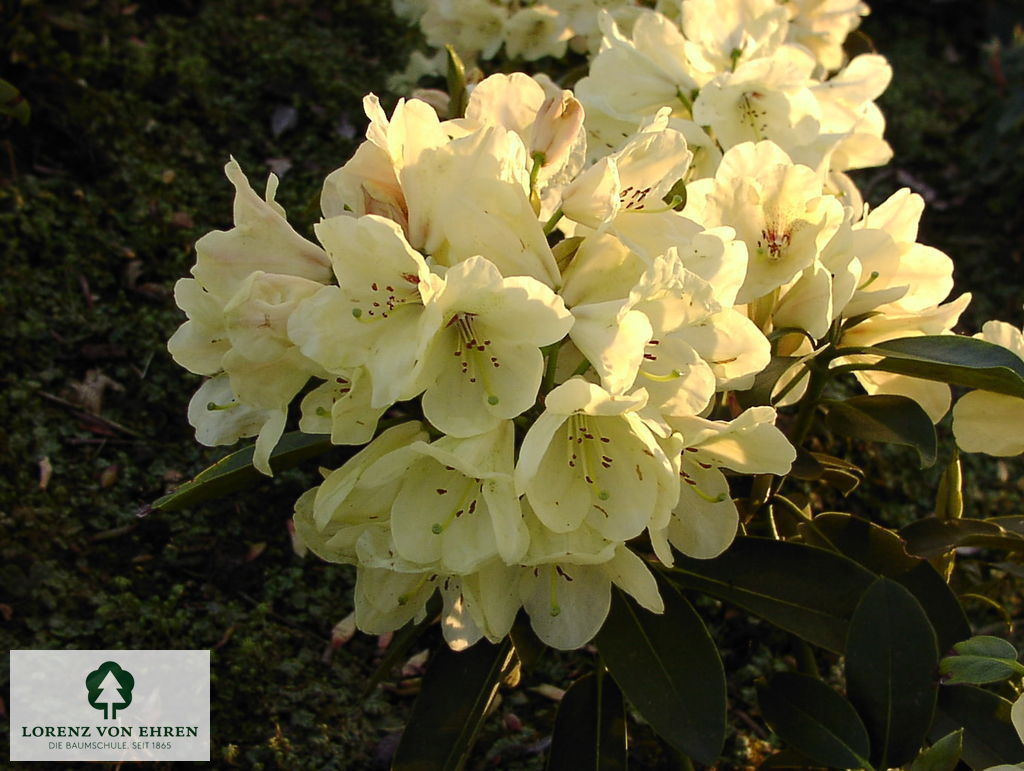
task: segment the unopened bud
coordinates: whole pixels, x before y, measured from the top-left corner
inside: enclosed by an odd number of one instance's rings
[[[534,125],[531,153],[543,153],[544,158],[543,165],[549,166],[563,162],[576,140],[584,118],[584,110],[579,101],[568,91],[563,91],[558,95],[550,96],[542,105]]]
[[[333,626],[331,633],[331,640],[330,645],[332,649],[340,648],[352,639],[356,632],[355,612],[354,611]]]

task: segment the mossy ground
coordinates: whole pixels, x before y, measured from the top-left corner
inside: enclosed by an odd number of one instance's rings
[[[391,18],[387,2],[302,0],[118,2],[114,0],[25,1],[0,5],[0,75],[21,89],[34,111],[29,126],[0,122],[0,417],[0,639],[11,648],[213,648],[213,758],[220,767],[311,769],[383,769],[413,698],[395,679],[365,699],[360,693],[379,656],[375,640],[361,635],[331,654],[330,630],[351,608],[351,571],[295,554],[286,527],[294,498],[311,482],[313,469],[283,473],[251,493],[177,512],[135,516],[140,507],[223,454],[197,447],[185,419],[185,404],[199,382],[170,361],[164,342],[182,319],[170,296],[175,279],[187,274],[197,236],[230,225],[231,189],[220,170],[232,153],[257,185],[270,169],[285,169],[279,197],[299,230],[307,233],[317,214],[318,182],[351,155],[364,127],[359,98],[369,90],[385,95],[387,75],[401,68],[415,35]],[[896,154],[892,167],[860,175],[872,201],[907,183],[931,198],[921,237],[955,256],[961,289],[977,292],[967,329],[993,317],[1022,322],[1021,126],[1013,111],[1024,90],[1020,51],[1004,45],[1001,61],[983,47],[1005,26],[1010,4],[965,2],[878,2],[864,30],[897,73],[882,102]],[[522,687],[507,693],[472,762],[473,767],[540,768],[555,708],[545,697]],[[710,602],[704,607],[724,648],[735,705],[750,703],[753,676],[784,664],[786,640]],[[936,478],[908,469],[908,454],[854,448],[880,479],[883,492],[857,506],[891,525],[929,512]],[[1021,513],[1021,463],[970,459],[969,514]],[[524,685],[567,684],[569,675],[590,665],[587,654],[548,657]],[[734,715],[730,753],[755,757],[764,744],[743,716]],[[641,730],[633,752],[639,768],[673,767]],[[81,405],[103,392],[99,419]]]

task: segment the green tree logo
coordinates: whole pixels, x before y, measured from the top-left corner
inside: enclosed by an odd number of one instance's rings
[[[135,682],[133,676],[113,661],[103,662],[96,670],[88,674],[85,681],[88,691],[88,700],[90,705],[96,709],[103,710],[105,719],[113,719],[116,715],[117,710],[127,707],[132,702],[132,692]]]

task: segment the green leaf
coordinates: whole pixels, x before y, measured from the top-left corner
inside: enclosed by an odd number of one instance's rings
[[[935,428],[930,418],[918,403],[906,397],[894,395],[864,395],[853,397],[840,402],[829,402],[827,423],[832,432],[851,438],[908,446],[916,450],[920,459],[921,469],[933,465],[936,459],[937,443]]]
[[[622,694],[615,681],[601,673],[591,673],[574,682],[566,692],[559,707],[553,733],[551,747],[546,766],[547,771],[625,771],[628,765],[625,711]]]
[[[925,560],[907,553],[904,541],[894,532],[859,517],[837,512],[826,512],[815,517],[813,522],[799,526],[801,535],[807,543],[835,550],[854,560],[876,574],[893,579],[912,593],[924,609],[937,636],[940,650],[948,650],[958,641],[970,635],[970,627],[959,600],[939,573]]]
[[[939,658],[936,636],[921,605],[905,587],[882,576],[865,593],[851,621],[846,651],[846,670],[847,696],[863,719],[871,740],[871,760],[876,767],[884,769],[902,765],[916,756],[932,722],[937,696],[936,667]]]
[[[991,517],[984,520],[989,523],[997,525],[1007,531],[1024,537],[1024,516],[1020,515],[1003,516]]]
[[[661,589],[666,608],[663,614],[654,614],[642,609],[616,589],[609,616],[595,641],[612,676],[640,714],[673,747],[704,764],[714,764],[724,744],[726,728],[726,681],[718,651],[702,620],[686,599],[673,587],[662,582]]]
[[[867,730],[851,704],[819,679],[797,673],[779,673],[766,685],[758,686],[758,698],[763,717],[782,740],[813,761],[835,768],[861,768],[866,766],[870,748]]]
[[[815,458],[813,454],[808,451],[798,447],[796,450],[796,457],[790,469],[789,476],[798,479],[810,481],[820,479],[825,472],[825,466]]]
[[[431,663],[423,679],[421,691],[416,701],[392,763],[392,771],[457,771],[463,767],[489,705],[497,692],[502,673],[512,659],[512,647],[507,637],[500,645],[494,645],[482,641],[457,654],[444,645]]]
[[[150,508],[165,511],[175,511],[208,500],[227,495],[267,478],[252,466],[255,444],[232,453],[201,472],[193,479],[152,503]],[[271,469],[279,471],[295,466],[305,460],[325,453],[333,448],[328,435],[306,434],[297,431],[286,433],[270,456]]]
[[[18,89],[6,80],[0,79],[0,114],[10,115],[24,125],[28,124],[31,112],[30,105]]]
[[[675,568],[668,571],[672,580],[682,588],[698,590],[741,607],[814,644],[835,652],[842,652],[846,640],[848,625],[861,596],[876,578],[871,572],[840,554],[805,544],[739,536],[725,553],[712,560],[700,560],[679,556]]]
[[[946,678],[947,684],[969,683],[978,685],[999,682],[1018,676],[1022,673],[1013,660],[987,657],[966,655],[967,656],[952,656],[941,659],[939,672]]]
[[[997,520],[985,520],[966,518],[940,520],[935,517],[926,517],[908,524],[898,532],[906,540],[908,552],[926,558],[937,557],[957,548],[970,546],[1015,551],[1024,550],[1024,537],[1017,533],[1001,526]]]
[[[954,771],[960,759],[963,749],[963,729],[958,729],[935,742],[932,746],[925,750],[916,758],[911,766],[909,771]]]
[[[953,647],[957,654],[1009,659],[1016,661],[1018,654],[1017,650],[1013,644],[1002,638],[986,635],[978,635],[957,643]]]
[[[1006,348],[976,338],[953,335],[940,335],[895,339],[871,346],[841,349],[842,354],[872,354],[886,357],[875,363],[866,365],[859,364],[853,365],[849,369],[873,369],[1024,398],[1024,361]],[[846,370],[847,366],[841,366],[838,371]]]
[[[844,497],[853,492],[863,481],[865,477],[863,470],[853,464],[831,455],[820,453],[811,453],[812,457],[824,468],[820,478],[822,482],[839,490]]]
[[[1015,647],[1007,641],[997,637],[981,635],[959,642],[953,646],[956,655],[946,657],[940,663],[940,673],[947,677],[947,684],[965,683],[982,684],[1002,681],[1023,674],[1024,667],[1017,662],[1018,653]]]
[[[735,392],[739,404],[744,408],[756,406],[770,405],[772,394],[779,379],[794,365],[803,357],[789,356],[774,356],[766,367],[757,375],[751,388]]]
[[[943,686],[939,692],[938,707],[930,734],[935,740],[959,728],[964,728],[962,760],[974,769],[986,769],[994,765],[1019,763],[1024,761],[1024,746],[1010,720],[1011,703],[992,692],[970,685]]]

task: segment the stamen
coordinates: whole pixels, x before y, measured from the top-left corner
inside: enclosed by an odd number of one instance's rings
[[[580,413],[574,413],[569,417],[567,431],[568,466],[574,470],[577,466],[577,461],[581,463],[583,477],[598,500],[605,501],[610,498],[610,491],[601,485],[597,468],[610,469],[615,460],[594,442],[608,444],[610,439],[601,435],[597,420],[592,428],[587,415]]]
[[[790,246],[791,241],[791,237],[788,231],[779,232],[777,228],[770,226],[760,232],[764,241],[758,240],[757,243],[759,256],[766,257],[771,261],[776,261],[782,258],[784,250]]]
[[[221,411],[225,410],[232,409],[240,405],[240,402],[232,402],[222,405],[216,403],[212,401],[206,405],[207,410],[212,411]]]
[[[494,393],[489,378],[489,368],[500,368],[501,364],[496,356],[490,355],[489,348],[493,342],[489,339],[478,339],[473,324],[476,313],[455,313],[447,323],[445,327],[454,327],[458,334],[454,356],[460,359],[460,369],[462,374],[466,376],[469,382],[475,384],[479,380],[487,396],[488,403],[493,406],[500,402],[500,398]],[[487,355],[487,365],[475,355],[481,353]]]
[[[741,119],[748,121],[757,141],[765,139],[764,133],[767,128],[767,124],[761,121],[767,114],[767,110],[759,109],[751,100],[751,98],[757,99],[763,97],[763,94],[756,92],[749,92],[743,94],[740,100],[740,109]]]

